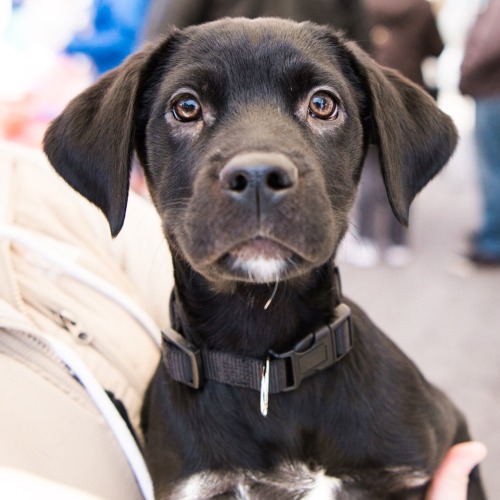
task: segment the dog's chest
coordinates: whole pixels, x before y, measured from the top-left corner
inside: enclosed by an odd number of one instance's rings
[[[234,472],[209,471],[196,474],[177,484],[169,497],[181,500],[206,500],[214,498],[222,498],[242,500],[254,500],[283,498],[301,500],[373,500],[384,498],[369,488],[362,488],[353,478],[347,477],[343,479],[327,476],[322,469],[313,470],[303,463],[285,463],[271,473],[258,473],[246,471]],[[427,474],[405,467],[388,469],[379,472],[388,474],[388,484],[389,490],[413,489],[425,485],[429,478]]]
[[[188,500],[218,498],[229,498],[242,500],[264,498],[279,498],[333,500],[339,499],[338,495],[342,490],[342,480],[326,476],[323,471],[313,471],[304,464],[300,463],[283,465],[270,474],[247,472],[204,472],[196,474],[178,484],[172,493],[170,497],[182,500]]]

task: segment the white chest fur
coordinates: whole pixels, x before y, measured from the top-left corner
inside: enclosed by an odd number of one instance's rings
[[[355,498],[373,498],[369,491],[357,489],[351,478],[341,479],[325,475],[324,470],[318,469],[312,470],[303,463],[288,463],[281,466],[271,473],[259,473],[238,471],[232,472],[208,471],[196,474],[179,483],[169,497],[176,500],[208,500],[223,494],[225,498],[239,500],[271,499],[318,500],[336,500],[356,492]],[[380,469],[379,473],[388,475],[387,487],[392,491],[398,491],[420,487],[426,484],[430,478],[425,472],[406,467],[392,467]]]
[[[265,474],[245,472],[219,472],[213,471],[200,473],[192,476],[178,485],[170,497],[180,500],[205,500],[224,494],[239,500],[249,500],[257,498],[298,498],[306,500],[335,500],[342,487],[342,481],[336,478],[326,476],[322,470],[314,471],[310,470],[304,463],[285,464],[271,474]]]

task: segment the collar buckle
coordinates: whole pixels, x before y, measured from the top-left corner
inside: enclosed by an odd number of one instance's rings
[[[191,388],[196,389],[201,388],[204,383],[204,374],[202,358],[200,350],[193,344],[180,334],[171,328],[166,329],[168,330],[162,330],[162,336],[165,342],[172,344],[185,354],[187,355],[190,363],[191,377],[184,377],[182,381]]]
[[[297,389],[304,379],[334,364],[342,358],[351,350],[353,343],[350,307],[341,302],[335,309],[335,321],[308,335],[297,344],[292,350],[280,354],[270,351],[271,356],[275,359],[284,360],[286,365],[287,385],[282,390],[286,392]]]

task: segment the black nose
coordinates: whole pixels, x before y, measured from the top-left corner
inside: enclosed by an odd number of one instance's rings
[[[297,167],[284,155],[277,153],[261,153],[257,152],[237,155],[228,162],[219,173],[219,178],[222,188],[241,201],[253,201],[257,195],[263,201],[271,201],[294,187],[298,181],[298,174]]]

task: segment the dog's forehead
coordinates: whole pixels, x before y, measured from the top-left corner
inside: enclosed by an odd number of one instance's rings
[[[256,82],[285,76],[290,78],[294,76],[303,81],[313,77],[320,81],[335,78],[342,86],[343,74],[338,60],[340,43],[333,33],[327,28],[308,23],[300,23],[272,18],[262,18],[257,20],[239,19],[227,19],[192,27],[182,31],[171,58],[171,66],[179,80],[196,78],[209,81],[211,74],[217,83],[229,80],[233,83],[239,82],[242,89],[249,81],[254,88]]]
[[[205,50],[213,51],[244,48],[246,52],[251,52],[258,48],[265,47],[269,50],[278,49],[285,52],[291,51],[295,52],[319,47],[324,38],[329,32],[328,28],[306,22],[302,23],[276,18],[260,18],[256,19],[236,18],[227,18],[217,21],[203,24],[186,29],[184,33],[191,43],[190,51],[194,45]]]

